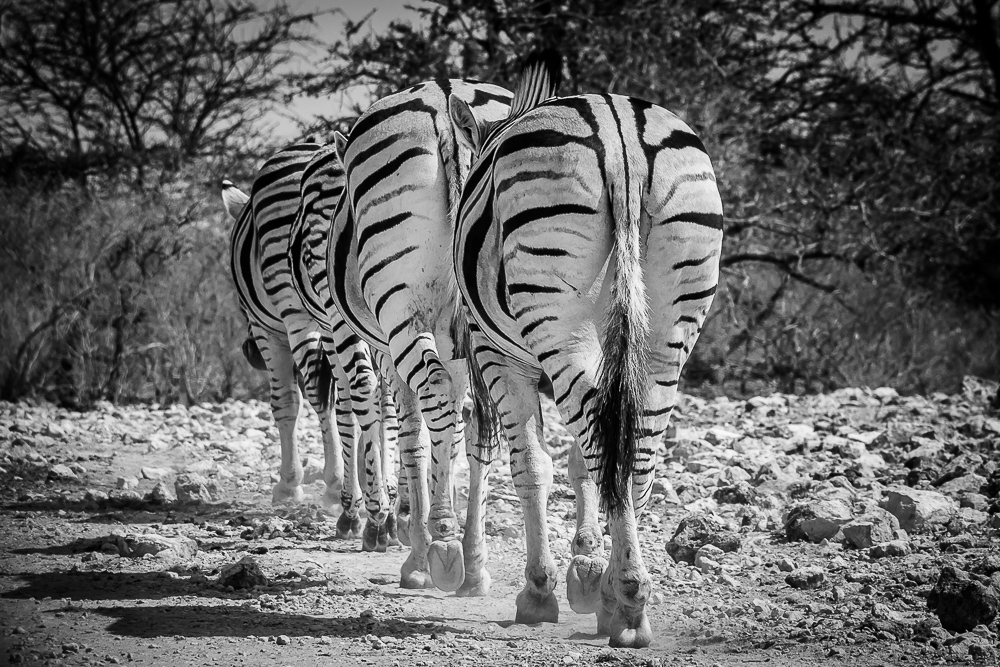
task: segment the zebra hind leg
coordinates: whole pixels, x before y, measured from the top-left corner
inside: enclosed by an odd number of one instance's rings
[[[433,540],[429,549],[428,557],[432,578],[436,587],[447,592],[456,592],[462,585],[466,575],[463,545],[458,536],[459,528],[455,511],[455,489],[453,472],[458,453],[465,449],[465,438],[463,408],[468,383],[467,362],[463,359],[443,362],[438,373],[430,373],[429,377],[439,381],[430,383],[437,386],[436,392],[428,392],[444,401],[433,403],[430,409],[425,406],[432,401],[423,401],[425,418],[429,428],[433,425],[440,427],[432,433],[432,451],[434,462],[434,502],[431,508],[430,524]]]
[[[500,356],[489,357],[496,362],[486,368],[482,356],[477,352],[477,362],[483,370],[483,378],[503,420],[509,446],[513,482],[522,506],[527,547],[527,565],[525,569],[525,586],[516,598],[516,623],[558,622],[559,606],[554,591],[557,579],[555,563],[549,548],[546,509],[549,491],[552,483],[552,457],[541,447],[542,435],[541,410],[537,388],[538,374],[527,368],[513,368]]]
[[[281,462],[278,481],[272,489],[272,504],[301,503],[305,497],[302,485],[303,473],[295,433],[301,398],[295,377],[294,362],[287,341],[256,330],[254,336],[269,371],[271,410],[278,430],[281,450]]]
[[[630,493],[626,505],[621,514],[610,517],[609,521],[612,539],[611,557],[601,583],[601,606],[598,610],[598,632],[610,635],[609,642],[610,647],[642,648],[649,645],[652,635],[646,607],[652,588],[652,583],[643,562],[637,532],[637,522]]]
[[[337,396],[335,411],[342,448],[344,469],[343,484],[340,501],[343,510],[336,523],[336,538],[344,539],[360,536],[362,525],[359,514],[362,503],[358,474],[358,460],[356,444],[359,440],[358,435],[358,426],[347,382],[338,375],[336,386]]]
[[[434,585],[430,575],[427,554],[431,539],[428,523],[430,504],[428,481],[429,476],[428,463],[430,448],[430,437],[421,416],[416,395],[403,381],[394,368],[389,368],[389,377],[394,390],[400,427],[399,436],[399,447],[403,474],[406,478],[406,498],[409,502],[410,513],[405,523],[410,545],[410,553],[401,568],[400,587],[406,589],[419,589],[430,588]],[[404,525],[401,512],[400,528]]]
[[[398,433],[399,427],[396,413],[396,409],[384,378],[379,376],[381,417],[380,424],[381,433],[383,477],[387,492],[390,510],[387,515],[385,527],[386,528],[387,546],[399,546],[396,510],[396,501],[398,493],[399,482],[396,471],[396,462],[398,458]]]
[[[578,444],[574,442],[569,455],[569,472],[576,496],[577,510],[577,524],[576,533],[571,546],[573,555],[566,577],[567,597],[573,611],[580,614],[596,613],[601,605],[601,582],[608,563],[604,556],[603,535],[598,522],[598,494],[596,485],[588,472],[583,454]]]
[[[460,597],[479,597],[488,595],[491,584],[491,577],[486,568],[488,554],[485,536],[485,508],[489,487],[488,476],[497,451],[487,447],[480,450],[478,439],[477,426],[474,413],[469,419],[466,426],[466,449],[470,470],[470,482],[467,515],[463,540],[465,574],[463,584],[455,594]]]

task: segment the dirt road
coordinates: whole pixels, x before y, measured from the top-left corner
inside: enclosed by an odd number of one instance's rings
[[[640,524],[645,560],[656,585],[649,616],[656,639],[647,650],[611,650],[596,632],[595,617],[573,614],[560,584],[560,623],[514,626],[514,599],[523,584],[524,534],[507,464],[496,467],[489,503],[488,540],[493,587],[489,598],[459,598],[437,591],[402,591],[397,586],[405,549],[397,546],[385,554],[360,553],[360,540],[335,540],[334,517],[315,504],[274,510],[267,494],[278,462],[267,406],[254,402],[165,409],[108,406],[77,414],[46,405],[0,405],[0,664],[285,665],[512,665],[663,664],[708,665],[843,663],[857,665],[995,662],[996,620],[967,632],[944,631],[926,600],[944,563],[968,571],[996,548],[996,522],[986,506],[969,513],[958,498],[974,492],[996,505],[989,493],[999,457],[1000,425],[975,390],[965,397],[906,398],[857,390],[824,397],[776,397],[750,402],[684,400],[678,416],[678,432],[664,445],[654,502]],[[843,533],[817,543],[788,539],[787,515],[797,501],[838,500],[854,515],[864,514],[907,478],[917,486],[949,497],[951,516],[905,535],[906,554],[874,558],[870,550],[843,544]],[[560,573],[566,573],[574,524],[573,498],[565,474],[567,435],[546,405],[547,438],[558,471],[550,504],[550,536]],[[708,515],[738,539],[738,551],[678,564],[668,552],[671,537],[683,517]],[[204,476],[213,498],[186,505],[157,497],[184,471]],[[220,585],[219,570],[248,556],[256,562],[269,583],[246,591]],[[974,491],[930,486],[931,478],[970,453],[975,456],[962,472],[983,483]],[[311,477],[317,475],[320,447],[315,418],[308,414],[301,429]],[[913,479],[906,455],[927,442],[939,444],[925,461],[927,475]],[[789,584],[790,575],[819,568],[819,583]],[[180,546],[140,557],[143,544],[158,541]],[[323,483],[309,480],[309,498],[318,499]]]

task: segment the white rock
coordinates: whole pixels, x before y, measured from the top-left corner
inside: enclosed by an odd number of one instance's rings
[[[72,479],[76,479],[77,477],[76,473],[67,465],[63,464],[55,464],[49,470],[49,475],[57,479],[63,479],[67,480]]]
[[[134,476],[119,476],[116,481],[116,488],[121,489],[133,489],[138,487],[139,483],[138,479]]]
[[[927,525],[947,523],[955,514],[959,508],[957,502],[940,493],[932,491],[921,491],[902,486],[893,486],[887,490],[886,497],[881,506],[895,516],[899,522],[899,527],[911,533],[922,528]]]
[[[202,460],[194,462],[185,466],[184,471],[189,473],[206,474],[214,471],[216,464],[214,460],[209,459],[207,460]]]
[[[141,474],[144,479],[156,481],[171,474],[173,472],[170,468],[160,467],[143,467],[141,470]]]
[[[716,426],[709,429],[706,433],[704,439],[711,444],[719,445],[742,439],[742,434],[725,428]]]
[[[817,435],[813,426],[809,424],[799,423],[794,424],[785,425],[791,434],[792,440],[798,441],[811,439]]]

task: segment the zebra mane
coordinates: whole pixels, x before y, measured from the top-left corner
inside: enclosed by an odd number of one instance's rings
[[[556,96],[561,80],[562,56],[553,49],[546,49],[529,56],[522,69],[515,91],[508,119],[517,118],[546,100]]]

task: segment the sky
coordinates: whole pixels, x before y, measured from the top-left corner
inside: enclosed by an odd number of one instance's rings
[[[331,42],[341,35],[345,19],[360,20],[370,11],[375,10],[371,23],[373,30],[382,30],[390,21],[398,19],[416,21],[419,15],[405,6],[420,6],[422,0],[286,0],[287,7],[294,12],[330,12],[317,17],[314,36],[325,42]],[[267,120],[274,125],[273,137],[289,140],[296,138],[298,134],[296,120],[308,120],[318,115],[336,116],[340,109],[347,106],[349,101],[339,94],[323,99],[296,99],[280,113],[273,114]],[[322,49],[314,48],[303,52],[302,57],[291,65],[291,71],[302,71],[310,68],[310,61],[314,63],[322,59],[325,53]],[[260,7],[268,7],[274,4],[271,0],[257,0]]]

